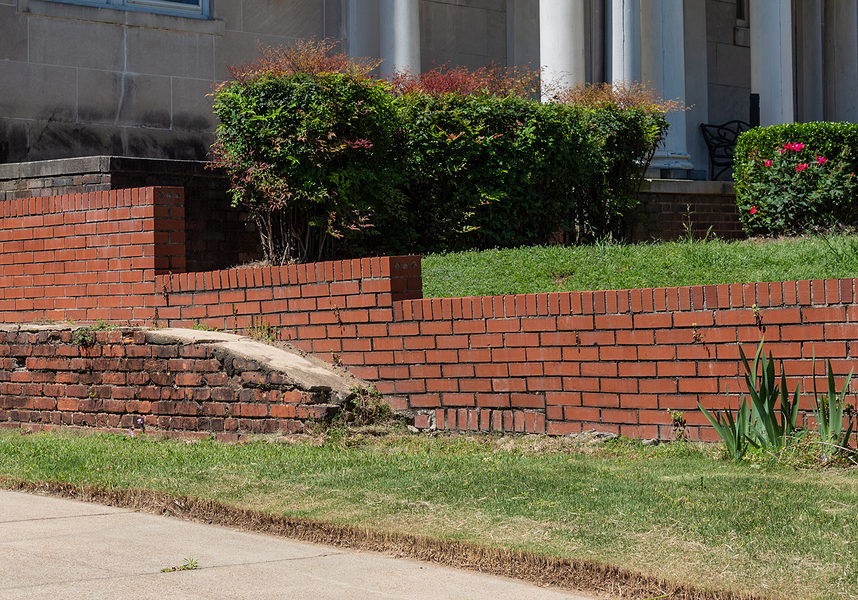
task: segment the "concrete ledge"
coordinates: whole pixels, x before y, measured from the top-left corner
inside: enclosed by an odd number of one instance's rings
[[[208,344],[214,346],[218,355],[225,363],[227,358],[238,358],[257,362],[265,370],[284,372],[301,390],[333,392],[336,401],[343,401],[353,394],[351,389],[356,386],[365,387],[365,383],[349,375],[334,372],[331,367],[319,359],[263,343],[244,336],[218,331],[206,331],[177,328],[149,330],[145,333],[147,343],[162,345],[167,344]]]
[[[216,171],[207,170],[207,161],[180,160],[157,158],[144,158],[101,155],[103,156],[88,156],[38,161],[0,164],[0,181],[97,173],[128,172],[147,172],[203,175],[207,173],[213,177],[223,177]]]
[[[645,179],[642,183],[640,193],[663,194],[704,195],[731,195],[735,194],[734,186],[733,182],[727,181],[701,181],[666,179]]]

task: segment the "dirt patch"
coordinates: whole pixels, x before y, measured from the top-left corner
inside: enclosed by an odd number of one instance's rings
[[[594,562],[545,556],[528,552],[491,548],[455,541],[440,540],[400,533],[393,533],[298,518],[280,516],[232,507],[209,500],[179,496],[148,490],[115,490],[53,482],[32,483],[0,478],[0,485],[8,489],[69,498],[201,522],[339,547],[378,552],[395,557],[416,559],[478,572],[514,578],[539,585],[607,595],[612,598],[639,600],[659,598],[674,600],[765,600],[760,596],[699,589],[692,586],[673,583],[649,576]]]

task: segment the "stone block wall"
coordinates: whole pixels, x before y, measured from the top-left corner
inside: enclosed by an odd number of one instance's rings
[[[203,18],[166,14],[156,3],[128,3],[132,10],[51,0],[0,0],[0,80],[16,84],[5,86],[0,99],[0,164],[103,154],[201,161],[207,157],[217,123],[212,108],[214,85],[230,78],[229,66],[249,64],[259,56],[259,45],[276,46],[312,39],[331,39],[348,51],[347,0],[243,0],[211,1],[209,14]],[[507,0],[420,0],[423,68],[427,69],[447,63],[478,67],[490,64],[507,64]],[[532,25],[527,32],[520,32],[519,49],[513,64],[532,64],[538,46],[537,31]]]

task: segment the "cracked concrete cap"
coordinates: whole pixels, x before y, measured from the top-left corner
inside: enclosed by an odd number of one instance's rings
[[[188,344],[203,343],[210,344],[228,356],[255,361],[265,368],[283,373],[299,387],[305,390],[330,390],[342,396],[349,396],[353,387],[364,383],[353,377],[338,373],[319,359],[265,344],[243,336],[222,332],[172,328],[146,331],[147,342],[158,344]]]

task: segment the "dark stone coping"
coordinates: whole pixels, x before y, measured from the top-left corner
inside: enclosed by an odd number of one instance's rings
[[[204,176],[216,178],[225,177],[222,171],[207,169],[208,161],[180,160],[156,158],[143,158],[119,156],[86,156],[80,157],[14,163],[0,164],[0,181],[97,173],[125,173],[136,172]]]

